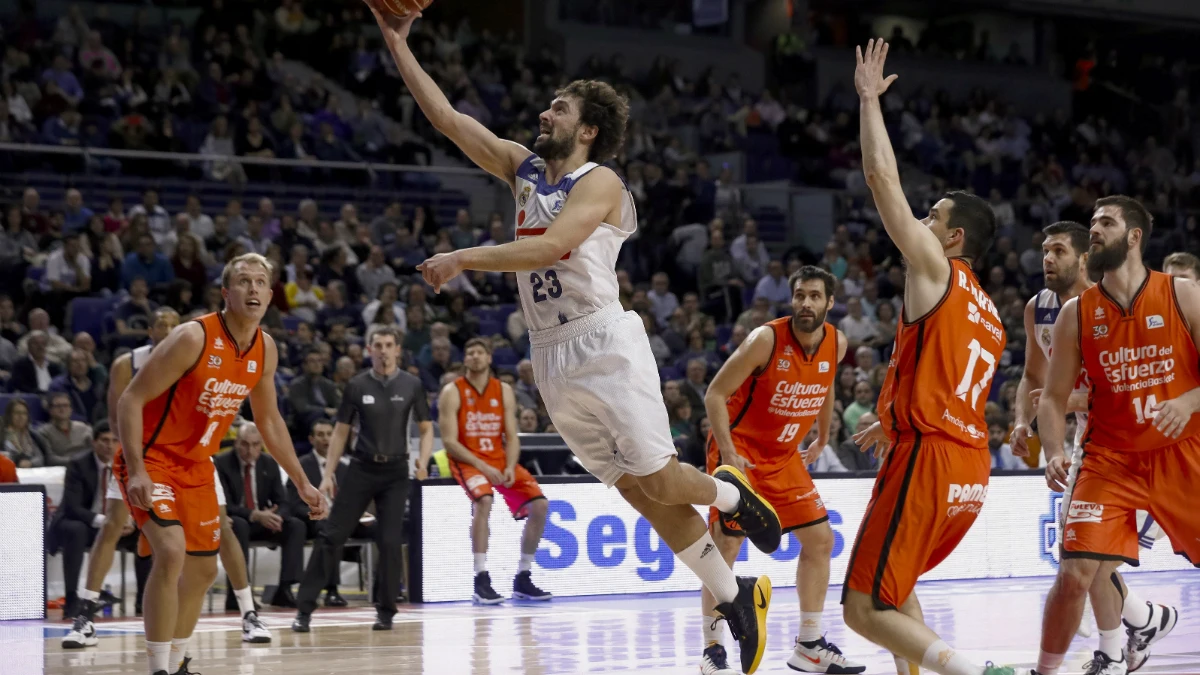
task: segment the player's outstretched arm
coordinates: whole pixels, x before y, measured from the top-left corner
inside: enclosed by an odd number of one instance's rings
[[[476,165],[513,186],[517,168],[532,152],[515,142],[500,139],[472,117],[457,112],[437,85],[422,68],[407,44],[407,39],[412,23],[421,13],[412,13],[402,18],[379,10],[368,0],[368,5],[375,16],[386,44],[405,84],[426,117],[434,128],[454,142]]]
[[[908,262],[910,277],[931,280],[938,284],[934,303],[940,298],[950,274],[950,267],[941,244],[930,230],[914,217],[901,185],[897,163],[884,121],[879,98],[896,79],[897,75],[884,76],[883,71],[888,49],[888,44],[881,39],[870,41],[864,53],[861,47],[856,48],[857,65],[854,80],[860,99],[860,139],[863,171],[886,231]]]
[[[200,324],[192,322],[176,329],[151,353],[147,363],[133,378],[120,396],[117,406],[118,433],[129,475],[126,491],[132,506],[146,510],[151,506],[150,499],[153,488],[143,462],[143,407],[163,393],[195,366],[203,351],[204,329]]]
[[[1011,445],[1014,456],[1023,457],[1028,455],[1028,439],[1032,434],[1031,425],[1036,416],[1036,407],[1032,400],[1031,392],[1042,389],[1044,384],[1047,361],[1044,353],[1038,344],[1035,324],[1036,302],[1036,295],[1027,302],[1024,312],[1024,325],[1026,334],[1025,357],[1025,364],[1022,377],[1018,385],[1015,404],[1014,426],[1011,437]]]
[[[120,398],[128,385],[132,375],[132,352],[121,355],[115,360],[110,368],[108,390],[106,397],[108,412],[108,421],[111,429],[119,431],[118,411]]]
[[[464,270],[473,270],[491,272],[520,272],[553,266],[557,261],[583,243],[609,214],[621,207],[623,185],[615,173],[606,167],[598,167],[585,175],[571,190],[562,210],[544,234],[520,239],[496,246],[476,247],[437,255],[418,266],[426,282],[437,290]]]
[[[1036,416],[1039,421],[1039,435],[1047,462],[1047,482],[1053,490],[1060,491],[1065,488],[1070,460],[1064,456],[1065,430],[1065,417],[1068,411],[1068,401],[1081,370],[1081,356],[1078,326],[1078,298],[1073,298],[1063,305],[1053,329],[1052,338],[1052,350],[1044,389],[1039,401]]]
[[[277,393],[274,382],[278,361],[278,351],[274,340],[264,332],[264,365],[261,377],[249,396],[252,411],[265,445],[295,486],[299,495],[310,507],[309,519],[318,520],[326,516],[326,505],[321,495],[309,481],[303,468],[299,461],[286,424],[279,409]]]
[[[774,332],[770,327],[764,326],[755,329],[722,366],[708,387],[704,398],[706,412],[709,418],[713,437],[720,453],[721,462],[743,470],[754,466],[737,454],[732,438],[730,418],[726,402],[742,385],[747,379],[768,365],[774,350]]]

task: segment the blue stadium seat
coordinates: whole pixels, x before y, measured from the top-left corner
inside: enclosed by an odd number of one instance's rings
[[[718,345],[723,345],[728,342],[731,336],[733,327],[732,324],[722,324],[717,326],[716,331],[716,340]]]
[[[77,297],[70,302],[71,327],[71,333],[86,332],[98,339],[105,335],[104,328],[106,316],[110,314],[114,304],[113,298]]]
[[[493,354],[493,363],[498,367],[510,367],[514,366],[520,361],[520,357],[515,350],[505,347],[496,350]]]
[[[677,368],[670,366],[663,366],[659,371],[660,379],[664,382],[671,380],[675,380],[682,379],[683,376]]]
[[[38,423],[48,420],[48,415],[43,406],[42,401],[40,396],[36,394],[20,393],[8,393],[4,394],[0,394],[0,415],[3,415],[11,401],[18,399],[24,400],[30,409],[31,424]]]

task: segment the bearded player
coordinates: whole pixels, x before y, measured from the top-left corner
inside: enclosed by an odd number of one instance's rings
[[[926,625],[914,590],[918,577],[944,560],[966,535],[982,507],[992,465],[984,413],[994,372],[1007,340],[994,304],[983,290],[971,266],[989,248],[995,232],[995,216],[986,201],[966,193],[952,191],[934,205],[925,221],[915,219],[902,189],[879,98],[897,77],[882,75],[888,47],[882,40],[871,40],[864,53],[859,48],[854,82],[860,96],[860,124],[864,174],[886,231],[903,256],[906,266],[903,310],[886,379],[878,401],[879,421],[854,437],[865,450],[875,446],[883,462],[850,558],[842,599],[846,624],[865,638],[893,652],[899,673],[920,666],[944,675],[1011,674],[1013,669],[976,665],[950,647]]]
[[[714,506],[737,519],[750,540],[763,551],[775,551],[781,538],[778,516],[734,467],[720,467],[711,477],[677,461],[654,357],[640,316],[622,310],[615,267],[622,243],[638,229],[633,196],[614,171],[601,165],[622,150],[629,102],[605,82],[579,80],[564,86],[539,118],[541,131],[531,151],[518,144],[500,139],[470,117],[456,111],[420,65],[406,42],[415,12],[400,18],[372,7],[384,38],[407,88],[431,124],[483,169],[507,182],[517,203],[516,240],[502,245],[467,248],[435,256],[417,267],[435,291],[464,271],[517,272],[522,311],[529,328],[534,375],[555,427],[584,467],[608,486],[615,486],[687,567],[713,592],[741,648],[742,668],[747,674],[756,670],[764,648],[771,581],[766,577],[738,579],[717,552],[704,520],[692,505]]]
[[[552,595],[533,584],[531,575],[532,565],[544,530],[547,513],[547,501],[534,477],[519,463],[520,447],[516,415],[518,407],[512,387],[491,375],[492,358],[489,342],[474,337],[465,344],[463,363],[467,372],[443,388],[438,400],[439,420],[443,443],[449,456],[450,472],[471,500],[473,513],[471,533],[474,562],[474,603],[486,605],[498,604],[504,600],[493,588],[486,564],[489,534],[488,525],[495,492],[500,492],[515,520],[526,520],[522,537],[518,572],[513,581],[513,598],[525,600],[550,600]]]
[[[825,641],[820,627],[828,587],[834,539],[825,506],[806,467],[827,444],[835,397],[828,395],[848,343],[844,335],[824,319],[833,305],[836,277],[820,268],[806,265],[789,278],[794,316],[774,320],[754,330],[716,374],[704,397],[712,431],[707,447],[708,469],[713,470],[722,463],[740,468],[752,484],[776,509],[784,532],[792,532],[801,546],[796,575],[800,607],[799,633],[787,665],[793,670],[812,673],[862,673],[866,667],[846,660],[836,646]],[[700,669],[703,675],[732,675],[721,642],[723,618],[713,613],[715,602],[708,590],[701,592],[705,643]],[[745,536],[714,509],[710,515],[710,532],[724,558],[732,568]],[[803,454],[797,448],[816,421],[818,437]]]
[[[1122,562],[1138,565],[1137,510],[1147,511],[1168,536],[1177,554],[1200,561],[1200,521],[1190,497],[1200,476],[1200,372],[1200,285],[1146,269],[1142,256],[1152,230],[1152,217],[1142,204],[1129,197],[1115,196],[1098,199],[1092,220],[1087,266],[1090,276],[1101,281],[1064,305],[1054,326],[1048,377],[1038,408],[1040,435],[1047,458],[1047,483],[1066,484],[1073,461],[1064,454],[1065,418],[1073,383],[1085,369],[1091,382],[1088,422],[1082,438],[1083,450],[1062,536],[1062,561],[1055,584],[1047,597],[1037,673],[1056,675],[1081,617],[1086,593],[1096,578],[1108,579]],[[1178,615],[1168,607],[1145,605],[1146,622],[1125,619],[1133,628],[1130,646],[1145,647],[1173,627]],[[1097,650],[1084,671],[1091,675],[1124,675],[1132,664],[1118,648]],[[1120,612],[1119,595],[1092,599],[1098,616]]]
[[[225,310],[200,317],[174,330],[151,354],[119,399],[117,416],[123,445],[113,464],[125,499],[154,556],[145,594],[144,621],[150,674],[167,675],[182,663],[206,593],[216,574],[216,555],[220,546],[220,522],[211,457],[215,453],[244,400],[248,397],[261,434],[311,510],[310,518],[323,518],[327,507],[319,492],[309,482],[299,462],[279,409],[274,380],[279,355],[274,341],[258,327],[271,299],[271,264],[260,254],[245,254],[232,259],[223,270],[221,281]]]
[[[75,618],[71,631],[63,638],[62,645],[66,650],[98,645],[93,620],[98,607],[99,589],[111,566],[116,547],[124,532],[127,523],[130,528],[129,511],[121,494],[118,482],[114,476],[108,483],[106,494],[106,518],[89,557],[85,588],[80,594],[84,602],[80,612]],[[221,561],[230,579],[242,618],[243,641],[250,643],[270,643],[271,634],[258,616],[254,604],[243,553],[230,525],[225,509],[224,492],[220,485],[218,476],[215,486],[221,519]],[[152,349],[161,342],[181,322],[178,313],[169,307],[156,310],[149,334],[150,343],[118,357],[112,364],[107,395],[110,425],[115,426],[119,400],[134,375],[146,362]],[[149,571],[150,558],[138,555],[135,564]]]
[[[1028,441],[1037,405],[1043,390],[1051,346],[1052,329],[1064,303],[1079,296],[1091,286],[1086,268],[1089,237],[1088,228],[1079,223],[1063,221],[1044,228],[1043,269],[1046,287],[1028,302],[1025,310],[1026,360],[1017,395],[1015,421],[1011,442],[1015,456],[1029,455]],[[1096,577],[1088,594],[1092,601],[1100,636],[1100,649],[1118,661],[1125,646],[1130,671],[1137,670],[1149,656],[1149,646],[1170,632],[1177,620],[1178,612],[1173,608],[1149,603],[1141,599],[1126,584],[1117,571],[1108,578]],[[1082,442],[1088,419],[1088,383],[1086,373],[1082,373],[1068,400],[1068,411],[1076,416],[1076,432],[1072,447],[1068,481],[1065,487],[1053,481],[1050,489],[1063,494],[1059,516],[1059,532],[1065,531],[1065,521],[1082,453]],[[1145,511],[1138,511],[1136,524],[1139,545],[1148,551],[1163,532]],[[1137,629],[1146,627],[1153,614],[1166,624],[1149,640],[1139,639]],[[1090,637],[1085,617],[1077,631],[1082,637]]]

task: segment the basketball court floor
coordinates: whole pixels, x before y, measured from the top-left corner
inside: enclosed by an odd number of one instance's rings
[[[697,672],[700,638],[697,593],[596,598],[482,607],[462,603],[402,606],[391,632],[371,632],[374,611],[365,607],[316,612],[309,635],[290,632],[291,612],[267,612],[263,615],[276,636],[270,645],[243,646],[236,615],[204,615],[192,642],[193,669],[205,675],[335,674],[494,675],[513,673],[539,675],[625,671],[660,674]],[[980,662],[1032,666],[1036,658],[1043,600],[1052,578],[923,583],[919,588],[927,622],[951,644]],[[99,622],[100,647],[65,652],[58,646],[69,625],[59,622],[0,622],[0,674],[17,675],[85,673],[97,675],[146,673],[140,620],[120,619]],[[1146,598],[1177,605],[1182,617],[1174,632],[1158,644],[1141,673],[1200,673],[1200,573],[1129,574],[1129,583]],[[793,588],[777,588],[770,618],[771,639],[759,673],[786,673],[797,621],[797,600]],[[892,657],[840,626],[839,587],[833,587],[826,604],[827,637],[852,658],[868,664],[868,673],[893,674]],[[1080,673],[1096,644],[1096,638],[1075,640],[1063,673]]]

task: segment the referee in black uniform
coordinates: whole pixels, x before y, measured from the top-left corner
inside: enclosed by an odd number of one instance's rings
[[[383,327],[371,332],[368,345],[373,367],[353,377],[345,388],[328,454],[320,489],[334,504],[316,543],[297,596],[298,613],[291,628],[297,632],[308,632],[312,613],[335,565],[341,564],[337,555],[373,499],[376,505],[376,541],[380,551],[376,604],[378,616],[373,630],[391,630],[402,565],[403,518],[409,490],[408,431],[410,416],[416,416],[420,431],[420,457],[431,456],[434,431],[424,389],[420,379],[398,369],[401,336],[396,328]],[[349,452],[351,462],[340,485],[336,485],[335,472],[353,426],[357,437]]]

